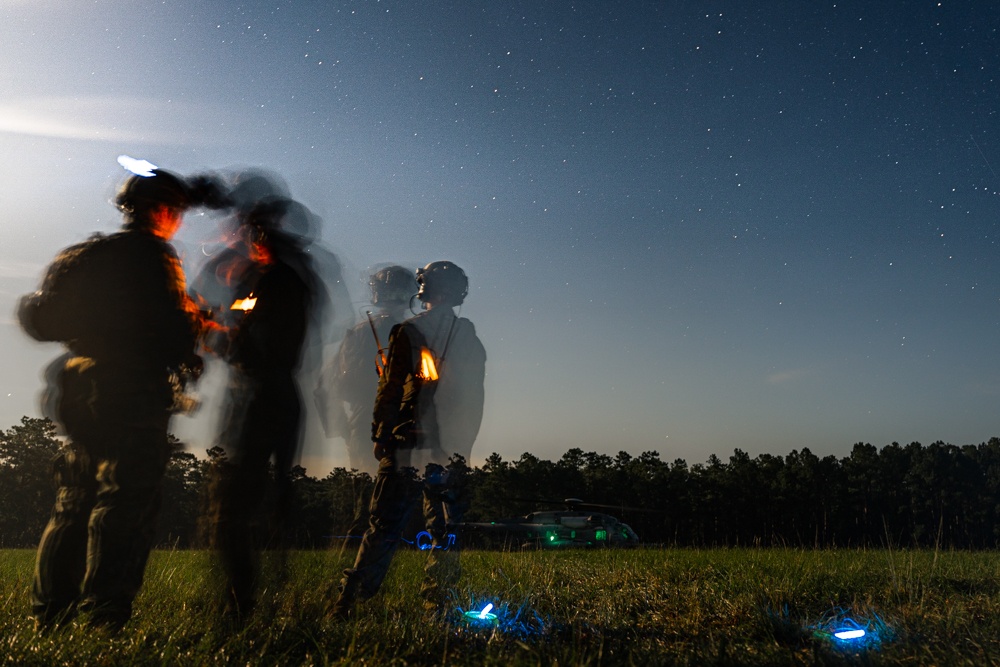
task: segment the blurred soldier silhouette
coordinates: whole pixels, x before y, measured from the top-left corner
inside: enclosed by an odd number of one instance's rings
[[[342,437],[346,440],[351,469],[374,474],[378,466],[371,454],[370,423],[380,373],[385,362],[378,357],[386,352],[379,347],[387,343],[391,329],[409,316],[408,306],[418,287],[413,272],[399,265],[389,265],[370,275],[371,302],[377,309],[377,313],[370,313],[368,318],[347,331],[335,359],[326,372],[325,384],[328,396],[327,436]]]
[[[371,452],[371,419],[379,378],[384,366],[385,345],[388,341],[391,329],[407,317],[409,303],[418,288],[413,271],[398,265],[389,265],[370,275],[371,302],[378,312],[374,314],[369,311],[367,319],[348,330],[332,363],[324,370],[325,412],[325,425],[327,437],[343,437],[346,443],[351,468],[374,476],[378,465]],[[361,537],[368,524],[368,493],[356,493],[355,518],[348,535]]]
[[[275,502],[270,546],[282,547],[282,528],[288,519],[292,498],[291,471],[301,448],[303,403],[297,379],[314,316],[325,307],[326,293],[318,279],[304,239],[284,228],[290,216],[295,216],[302,205],[285,197],[263,199],[239,214],[236,254],[245,254],[248,264],[238,272],[239,280],[234,289],[240,300],[232,306],[241,319],[217,351],[229,362],[231,368],[227,412],[221,438],[229,456],[215,487],[216,542],[227,576],[227,614],[241,623],[254,608],[259,566],[253,528],[269,481],[269,465],[273,459]]]
[[[380,588],[413,508],[422,500],[425,525],[432,538],[421,591],[426,611],[439,614],[460,574],[457,544],[449,534],[449,526],[461,521],[467,504],[464,494],[465,463],[481,425],[484,401],[485,351],[470,320],[456,316],[454,309],[462,304],[469,290],[465,272],[452,262],[438,260],[415,272],[424,312],[391,329],[386,367],[379,381],[372,421],[373,450],[379,464],[370,510],[371,518],[352,569],[345,570],[339,597],[329,613],[336,618],[348,617],[357,601],[372,597]],[[426,466],[420,479],[412,465],[419,459]]]
[[[70,439],[53,464],[58,492],[52,515],[39,543],[33,590],[33,612],[40,629],[67,621],[81,611],[90,624],[118,631],[131,616],[133,601],[141,586],[159,509],[162,479],[170,452],[167,429],[178,388],[200,373],[201,363],[195,347],[201,324],[197,309],[187,297],[179,259],[169,242],[180,225],[183,212],[196,203],[191,186],[167,171],[154,169],[145,176],[130,176],[117,196],[116,204],[125,216],[121,232],[97,236],[63,251],[52,263],[38,292],[21,298],[18,315],[22,327],[33,339],[63,342],[69,350],[58,373],[58,393],[49,392],[57,418]]]
[[[249,216],[260,204],[284,202],[280,225],[281,234],[293,241],[311,261],[308,269],[322,287],[322,306],[312,310],[297,379],[306,400],[304,404],[303,427],[307,445],[313,431],[320,433],[327,405],[320,395],[324,358],[333,358],[336,343],[352,323],[351,316],[352,309],[339,258],[320,242],[322,222],[318,216],[293,198],[287,185],[280,175],[265,169],[254,167],[231,172],[226,176],[230,213],[216,230],[217,238],[202,243],[198,257],[206,257],[191,281],[191,294],[224,330],[235,329],[244,317],[244,310],[230,308],[234,300],[248,295],[244,287],[253,285],[260,272],[260,265],[250,259],[245,227]],[[200,416],[201,427],[219,433],[225,420],[225,389],[220,389],[218,398],[209,397]],[[232,369],[222,360],[209,358],[202,386],[224,388]]]

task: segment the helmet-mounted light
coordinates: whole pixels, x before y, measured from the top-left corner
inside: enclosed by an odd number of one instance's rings
[[[177,209],[188,209],[192,204],[189,188],[186,183],[180,176],[159,168],[146,160],[139,160],[124,155],[118,157],[118,162],[131,173],[121,187],[114,201],[115,205],[124,212],[135,214],[138,211],[162,205]]]
[[[146,160],[133,158],[127,155],[121,155],[116,159],[120,165],[128,171],[137,176],[144,177],[149,177],[153,176],[158,167]]]

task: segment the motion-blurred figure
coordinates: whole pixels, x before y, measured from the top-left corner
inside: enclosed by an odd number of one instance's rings
[[[215,487],[215,539],[227,576],[227,614],[242,622],[254,607],[259,568],[253,528],[268,483],[269,464],[273,459],[275,498],[271,539],[272,546],[282,547],[282,528],[289,518],[292,496],[291,471],[301,448],[303,403],[297,377],[314,317],[326,304],[326,293],[317,277],[305,240],[284,228],[289,216],[294,214],[302,204],[281,197],[265,199],[241,213],[235,251],[245,254],[248,263],[240,269],[234,293],[240,298],[231,306],[240,318],[225,341],[217,344],[218,350],[231,366],[227,410],[221,437],[229,458]]]
[[[412,271],[396,264],[382,268],[370,276],[371,303],[377,309],[377,313],[368,313],[367,319],[348,330],[342,341],[336,357],[325,370],[323,383],[324,425],[327,437],[342,437],[346,443],[351,468],[374,476],[378,465],[371,454],[371,419],[379,377],[383,369],[385,349],[380,347],[388,342],[391,329],[407,317],[409,304],[418,287]],[[368,486],[356,490],[354,520],[348,534],[354,537],[361,537],[369,521],[368,508],[369,501]]]
[[[41,629],[67,620],[84,611],[90,624],[118,631],[131,616],[133,601],[141,586],[160,504],[162,479],[170,452],[167,431],[178,388],[199,374],[202,363],[195,350],[201,322],[196,308],[186,295],[181,263],[169,242],[180,225],[183,212],[195,203],[190,185],[168,171],[154,170],[147,176],[130,176],[118,194],[116,204],[124,215],[123,230],[108,236],[99,235],[63,251],[50,266],[39,291],[21,299],[18,315],[23,329],[36,340],[63,342],[69,350],[58,373],[58,392],[50,392],[56,417],[70,439],[53,463],[58,496],[39,545],[33,587],[33,612]]]
[[[310,270],[315,276],[325,298],[312,310],[297,377],[303,396],[304,455],[309,455],[309,447],[323,442],[321,421],[327,407],[318,394],[324,362],[335,356],[336,344],[352,324],[350,296],[343,278],[340,259],[321,242],[322,220],[304,205],[295,200],[283,178],[272,171],[254,167],[230,172],[225,175],[229,212],[215,231],[215,238],[203,241],[196,258],[204,258],[192,275],[190,291],[201,307],[212,312],[214,320],[227,329],[236,327],[243,319],[244,311],[230,308],[235,299],[247,296],[244,287],[253,283],[260,271],[260,266],[251,260],[245,237],[245,224],[250,214],[263,202],[285,202],[286,208],[280,220],[280,230],[297,244],[310,260]],[[225,401],[208,396],[205,402],[208,409],[200,411],[197,427],[219,433],[225,421]],[[208,359],[202,388],[217,387],[219,397],[224,395],[231,369],[219,359]],[[192,422],[184,425],[190,428],[197,426]]]
[[[368,318],[348,330],[342,341],[336,357],[326,370],[324,383],[327,406],[326,428],[328,437],[343,437],[346,441],[351,469],[374,474],[378,466],[371,454],[370,423],[379,377],[385,361],[379,358],[386,350],[379,347],[387,343],[391,329],[409,316],[408,305],[418,288],[413,271],[398,265],[389,265],[370,275],[371,302],[378,312],[368,314]]]
[[[439,613],[460,573],[457,544],[449,534],[449,526],[461,521],[467,504],[464,494],[465,459],[469,456],[481,424],[484,400],[485,351],[470,320],[457,317],[453,309],[462,304],[469,290],[466,274],[453,262],[439,261],[417,270],[418,295],[426,311],[392,328],[385,371],[379,381],[372,422],[373,449],[379,464],[370,510],[371,518],[352,569],[345,570],[340,595],[330,612],[333,617],[348,617],[357,601],[372,597],[380,588],[412,510],[422,498],[425,525],[432,538],[421,592],[427,612]],[[426,462],[423,477],[419,479],[411,465],[418,456]]]

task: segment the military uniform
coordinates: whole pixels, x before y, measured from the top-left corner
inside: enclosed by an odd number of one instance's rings
[[[345,571],[341,584],[341,595],[333,609],[333,615],[347,615],[356,600],[372,597],[382,584],[411,513],[422,499],[425,527],[432,537],[421,593],[428,608],[437,610],[460,575],[457,544],[448,537],[449,525],[461,522],[466,508],[464,460],[448,462],[456,454],[465,459],[470,453],[482,419],[485,351],[470,320],[456,317],[451,308],[437,307],[392,328],[386,370],[380,380],[373,413],[372,438],[383,449],[370,508],[371,520],[352,568]],[[429,353],[439,379],[429,380],[424,353]],[[413,465],[417,460],[426,461],[420,478]]]
[[[378,466],[372,462],[370,430],[372,414],[379,376],[375,366],[379,350],[369,322],[365,321],[348,330],[341,344],[337,356],[327,374],[327,383],[331,415],[332,435],[339,435],[345,438],[351,468],[373,474]],[[383,313],[373,316],[374,325],[380,341],[387,342],[392,328],[403,319]],[[344,407],[344,403],[349,409],[349,413]]]
[[[183,275],[177,255],[166,241],[146,231],[131,229],[108,236],[99,236],[63,252],[50,267],[40,291],[23,298],[18,315],[25,332],[40,341],[63,341],[71,352],[59,374],[55,413],[70,439],[53,464],[58,496],[39,545],[33,588],[33,611],[42,625],[64,619],[77,610],[88,612],[92,623],[119,628],[131,615],[132,603],[141,585],[159,511],[162,479],[170,452],[167,431],[180,368],[199,362],[194,354],[198,331],[197,311],[185,294]]]
[[[253,293],[257,303],[238,326],[227,356],[231,369],[227,418],[222,438],[230,457],[218,482],[215,496],[216,542],[228,579],[228,611],[243,619],[252,611],[259,566],[252,528],[268,481],[268,465],[273,457],[275,468],[276,502],[273,538],[283,547],[281,530],[291,509],[292,490],[290,472],[301,445],[302,398],[296,378],[313,312],[321,296],[320,287],[307,254],[290,243],[275,255],[273,263],[259,267],[259,278],[242,290]]]

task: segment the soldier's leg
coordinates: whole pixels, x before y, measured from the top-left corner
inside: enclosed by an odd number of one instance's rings
[[[133,601],[141,586],[147,561],[155,535],[155,527],[161,500],[161,486],[169,451],[164,420],[161,427],[126,425],[116,425],[117,456],[102,460],[97,471],[97,498],[89,526],[89,544],[81,610],[89,613],[89,623],[119,629],[131,616]]]
[[[244,618],[256,604],[256,592],[262,585],[262,576],[266,576],[268,588],[281,586],[287,575],[285,526],[290,520],[294,502],[293,467],[299,451],[301,403],[295,381],[290,376],[262,383],[248,383],[251,395],[235,453],[238,480],[230,495],[240,503],[231,507],[231,517],[236,519],[233,529],[240,531],[240,535],[231,535],[230,546],[237,547],[224,555],[236,610]],[[274,504],[267,516],[266,552],[260,553],[251,539],[250,529],[258,515],[262,500],[260,492],[268,483],[268,463],[274,457]]]
[[[43,533],[38,547],[33,586],[33,612],[40,626],[45,627],[66,619],[72,614],[74,606],[80,596],[82,582],[85,575],[89,517],[95,501],[96,486],[91,459],[82,447],[70,443],[59,453],[53,463],[54,478],[57,486],[57,496],[50,519]]]
[[[271,392],[271,396],[280,395],[282,400],[272,399],[265,395],[265,401],[270,407],[270,415],[264,409],[258,410],[270,423],[270,429],[258,428],[259,431],[266,433],[270,441],[266,446],[267,450],[273,452],[275,471],[275,479],[276,503],[274,511],[274,524],[269,546],[285,548],[285,525],[290,522],[294,504],[294,488],[292,471],[301,449],[302,431],[301,416],[302,412],[301,403],[298,399],[297,386],[291,382],[283,389],[279,383],[276,392]]]
[[[461,512],[455,501],[460,487],[460,481],[439,465],[429,464],[426,469],[423,488],[423,508],[426,528],[432,538],[432,547],[428,552],[421,592],[426,611],[438,611],[447,600],[449,591],[457,585],[461,575],[459,552],[460,548],[452,531],[454,524],[462,520]],[[457,516],[451,512],[456,510]]]
[[[347,534],[352,537],[362,537],[370,522],[370,507],[372,495],[371,485],[355,478],[352,483],[352,491],[354,495],[354,516]],[[370,424],[366,424],[366,428],[352,428],[347,440],[348,449],[351,467],[361,472],[370,472],[372,467],[368,461],[374,461],[370,436]]]
[[[390,456],[381,462],[375,482],[370,509],[371,521],[364,535],[353,568],[345,570],[341,585],[341,593],[331,613],[336,616],[346,616],[356,601],[369,598],[377,593],[387,573],[395,552],[398,548],[401,536],[419,496],[419,488],[411,469],[402,467]]]
[[[262,490],[267,486],[267,460],[251,460],[247,457],[241,457],[237,462],[229,462],[220,472],[213,499],[215,511],[214,543],[226,575],[225,601],[228,611],[244,618],[254,607],[254,590],[259,566],[253,537],[255,520],[260,507]]]

